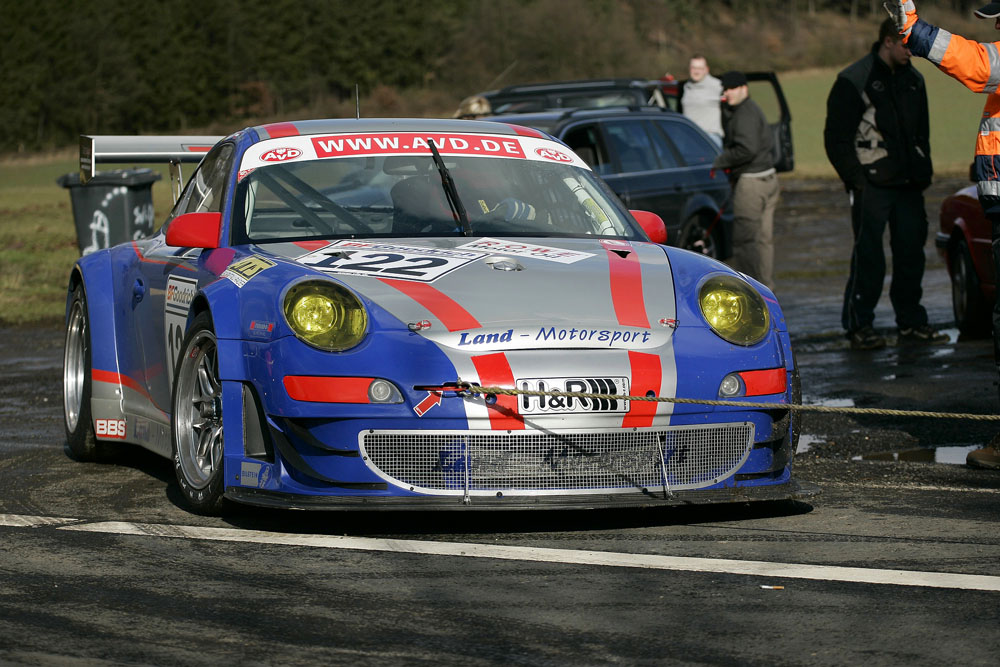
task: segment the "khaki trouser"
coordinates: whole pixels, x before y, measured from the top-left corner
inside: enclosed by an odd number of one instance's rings
[[[764,177],[741,175],[734,186],[733,195],[734,220],[733,229],[733,254],[727,263],[733,268],[749,275],[773,289],[773,220],[780,193],[779,179],[775,173]]]

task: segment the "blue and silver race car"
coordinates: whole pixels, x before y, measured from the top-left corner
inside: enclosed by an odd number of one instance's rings
[[[68,287],[64,385],[65,420],[69,447],[78,459],[100,459],[118,442],[135,443],[171,459],[188,508],[201,513],[221,513],[230,501],[265,506],[314,509],[453,509],[588,508],[787,499],[805,493],[790,473],[797,432],[798,375],[781,309],[768,288],[705,256],[665,246],[664,222],[653,214],[627,210],[579,156],[541,132],[508,124],[447,120],[354,119],[279,123],[249,128],[199,147],[196,137],[87,137],[85,159],[94,161],[199,161],[158,234],[86,255],[73,268]],[[723,404],[672,404],[674,396]],[[726,401],[756,401],[761,407],[729,406]]]

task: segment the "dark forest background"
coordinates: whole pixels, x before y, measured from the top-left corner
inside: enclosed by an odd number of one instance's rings
[[[223,134],[245,125],[281,118],[354,116],[354,85],[360,90],[362,113],[368,116],[448,116],[464,96],[498,86],[545,80],[622,76],[657,78],[668,70],[686,77],[686,61],[692,53],[705,53],[715,74],[731,68],[788,70],[839,65],[857,58],[874,39],[875,28],[885,15],[880,0],[326,0],[184,0],[132,2],[110,0],[0,0],[0,153],[20,153],[73,145],[80,133],[130,134],[204,131]],[[916,0],[921,15],[976,39],[993,39],[970,13],[984,2],[963,0]]]

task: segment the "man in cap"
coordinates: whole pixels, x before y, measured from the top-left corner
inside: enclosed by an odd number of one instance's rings
[[[882,293],[886,270],[883,237],[888,225],[892,252],[892,277],[890,297],[901,342],[940,343],[949,339],[929,326],[927,313],[921,302],[928,224],[922,190],[931,184],[932,166],[930,155],[928,102],[923,77],[910,63],[910,54],[891,19],[886,19],[880,26],[878,37],[868,54],[839,73],[828,97],[824,141],[826,152],[849,194],[854,241],[842,312],[842,325],[853,349],[868,350],[884,347],[887,340],[874,329],[875,309]]]
[[[1000,276],[1000,93],[997,88],[1000,77],[1000,41],[991,43],[979,43],[948,32],[918,18],[913,0],[887,0],[884,4],[904,42],[912,53],[925,58],[974,92],[988,94],[979,125],[973,169],[981,205],[992,225],[994,271]],[[1000,434],[987,446],[967,454],[967,465],[1000,470]],[[993,313],[993,334],[995,361],[1000,372],[1000,289]],[[1000,30],[1000,2],[990,2],[974,12],[977,17],[994,20],[996,29]]]
[[[779,196],[779,183],[774,164],[772,131],[762,110],[750,97],[746,75],[738,71],[728,71],[720,77],[722,89],[723,151],[714,159],[713,168],[725,170],[728,174],[733,190],[734,223],[733,228],[733,254],[729,261],[732,267],[753,277],[773,289],[773,219]]]

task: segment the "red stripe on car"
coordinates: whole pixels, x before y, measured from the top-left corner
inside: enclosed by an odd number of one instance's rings
[[[417,302],[433,314],[450,331],[481,328],[481,324],[467,311],[459,304],[441,291],[428,284],[404,280],[380,278],[381,282],[394,288],[405,294]]]
[[[151,401],[151,397],[148,393],[147,390],[131,377],[111,371],[107,371],[96,369],[92,369],[92,380],[96,382],[102,382],[126,387],[140,394]]]
[[[270,138],[277,138],[289,136],[298,136],[299,132],[293,123],[287,122],[280,123],[275,123],[262,126],[262,128],[266,131]]]
[[[518,135],[542,139],[547,138],[540,131],[520,125],[514,124],[508,124]]]
[[[317,240],[304,240],[302,241],[298,241],[292,242],[296,245],[310,251],[318,250],[331,244],[331,241]]]
[[[480,385],[486,387],[515,388],[515,382],[511,368],[505,354],[503,352],[471,357],[479,378]],[[523,420],[517,413],[517,396],[497,395],[495,403],[487,405],[492,430],[521,430],[525,428]]]
[[[291,398],[298,401],[312,402],[365,404],[370,403],[368,389],[374,378],[358,377],[284,376],[283,383],[286,391]]]
[[[749,371],[743,371],[738,373],[743,380],[746,388],[746,396],[757,396],[784,393],[787,388],[787,373],[784,367],[772,369]]]
[[[654,354],[632,351],[628,352],[631,371],[631,394],[637,396],[645,396],[651,391],[655,397],[660,393],[662,378],[662,371],[660,357]],[[622,428],[651,427],[659,402],[652,401],[630,401],[630,409],[623,419]]]
[[[135,241],[132,241],[131,243],[139,261],[146,263],[158,264],[172,267],[173,268],[179,268],[193,272],[196,269],[176,261],[167,261],[148,259],[141,251]]]
[[[609,275],[612,301],[616,316],[620,325],[646,328],[650,327],[644,301],[641,270],[641,266],[635,251],[629,243],[614,241],[601,241],[602,246],[606,249],[609,263]]]

